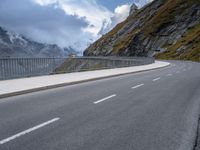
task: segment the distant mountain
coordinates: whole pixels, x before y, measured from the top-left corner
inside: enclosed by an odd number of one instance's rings
[[[156,56],[157,58],[170,59],[184,59],[191,60],[200,61],[200,0],[154,0],[153,2],[138,10],[134,4],[131,8],[129,17],[123,22],[119,24],[109,32],[101,37],[101,38],[91,45],[84,51],[84,55],[89,56],[108,56],[112,55],[123,56]]]
[[[64,55],[67,56],[74,55],[78,56],[82,54],[71,47],[65,47],[64,50]]]
[[[45,44],[33,41],[29,39],[22,35],[12,32],[8,31],[5,29],[1,27],[0,28],[0,57],[57,57],[55,58],[62,57],[66,57],[71,54],[78,54],[75,50],[70,47],[68,48],[61,48],[55,44]]]

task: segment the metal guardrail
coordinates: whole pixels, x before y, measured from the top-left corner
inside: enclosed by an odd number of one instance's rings
[[[149,64],[154,62],[153,58],[131,57],[77,57],[75,58],[0,58],[0,80],[4,80],[18,78],[37,76],[44,75],[57,74],[61,73],[74,72],[103,69],[114,68],[133,66]]]
[[[0,58],[0,80],[4,80],[17,78],[28,77],[44,75],[48,75],[54,71],[54,69],[64,62],[67,59],[65,58]]]

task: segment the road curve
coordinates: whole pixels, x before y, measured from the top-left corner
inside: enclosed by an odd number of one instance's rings
[[[0,150],[96,150],[193,150],[196,141],[199,115],[200,91],[200,64],[192,62],[171,61],[171,66],[161,69],[126,75],[94,81],[43,91],[26,94],[8,98],[0,99]]]

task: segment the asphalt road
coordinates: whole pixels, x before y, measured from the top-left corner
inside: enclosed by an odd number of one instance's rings
[[[166,68],[156,70],[93,81],[60,88],[37,92],[8,98],[0,99],[0,150],[193,150],[196,141],[199,116],[200,92],[200,63],[171,61],[172,65]]]

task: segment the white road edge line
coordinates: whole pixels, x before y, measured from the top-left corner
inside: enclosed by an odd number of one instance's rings
[[[158,78],[156,78],[152,80],[153,82],[157,81],[161,79],[159,76]]]
[[[144,86],[144,84],[141,84],[137,85],[131,88],[133,89],[140,88],[138,87]]]
[[[114,95],[109,96],[95,102],[93,103],[96,104],[97,104],[104,101],[114,97],[116,96],[116,94],[112,94]]]
[[[53,119],[48,121],[36,126],[21,132],[12,136],[7,138],[0,141],[0,145],[4,144],[8,142],[17,138],[19,138],[19,137],[34,131],[35,130],[36,130],[50,124],[59,120],[61,118],[55,118]]]

